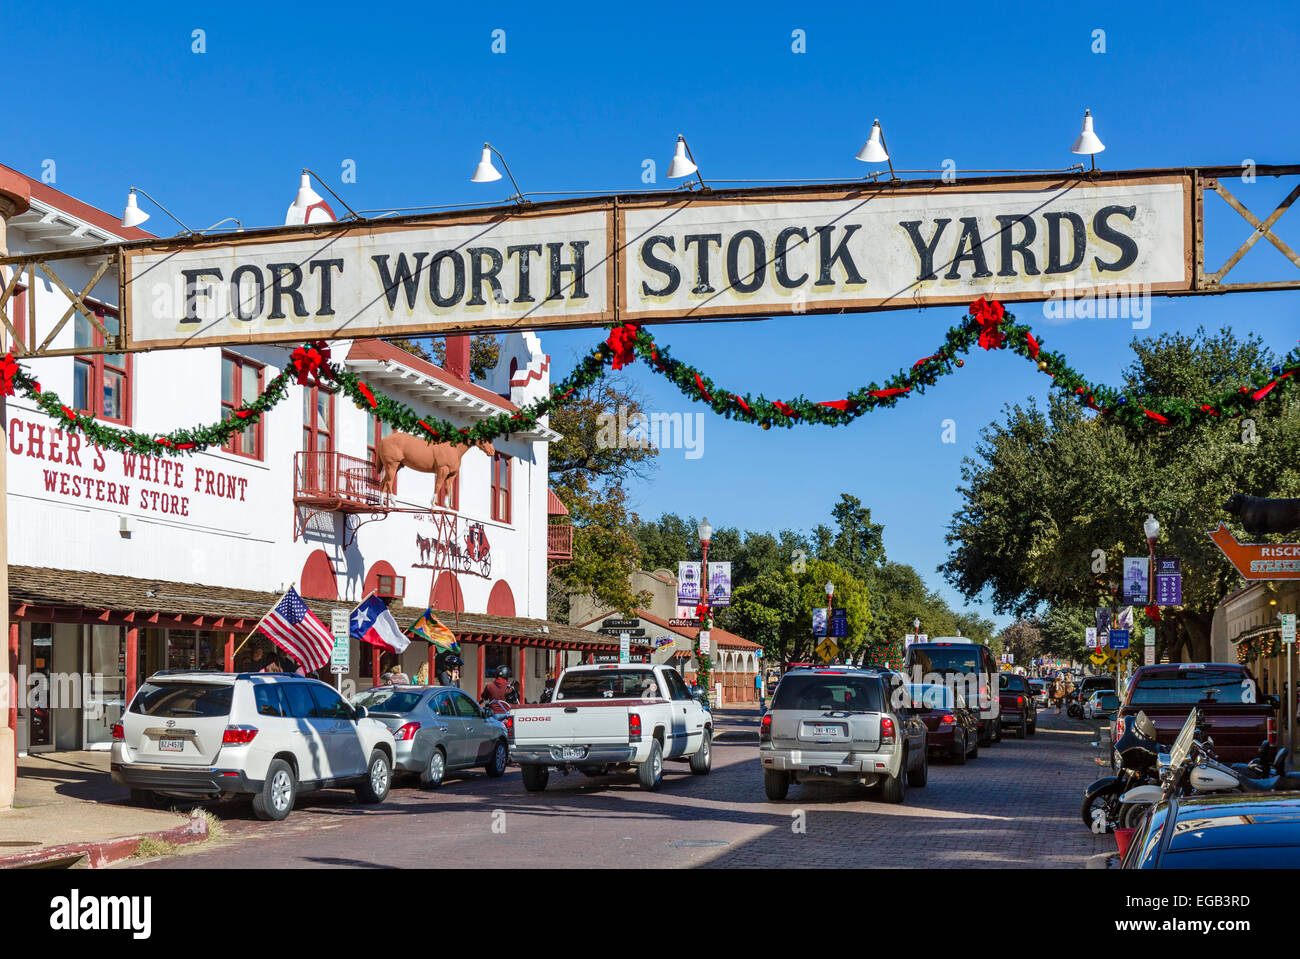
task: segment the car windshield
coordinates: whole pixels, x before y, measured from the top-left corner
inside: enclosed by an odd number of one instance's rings
[[[831,710],[855,712],[881,711],[882,706],[879,680],[865,676],[838,674],[795,674],[786,676],[776,690],[772,710]]]
[[[228,716],[231,708],[233,687],[229,685],[189,683],[156,683],[146,682],[141,687],[130,708],[132,713],[169,718],[218,717]]]
[[[909,648],[909,664],[914,668],[919,666],[923,674],[930,673],[977,673],[980,669],[980,648],[973,645],[955,645],[949,646],[920,648],[915,646]]]
[[[1206,702],[1237,704],[1248,704],[1256,702],[1254,685],[1241,670],[1199,669],[1159,673],[1140,679],[1133,688],[1129,701],[1132,706],[1164,704],[1192,704]]]
[[[911,700],[914,706],[937,710],[953,708],[953,694],[951,690],[944,686],[929,684],[923,685],[909,684],[908,689]]]
[[[364,707],[370,712],[393,713],[405,714],[414,709],[419,703],[423,693],[410,691],[397,691],[390,688],[365,690],[352,698],[353,706]]]
[[[646,670],[607,670],[601,669],[566,673],[561,679],[553,700],[610,699],[639,698],[644,695],[655,696],[663,695],[653,672]]]

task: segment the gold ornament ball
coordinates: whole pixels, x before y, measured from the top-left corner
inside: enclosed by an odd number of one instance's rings
[[[1046,360],[1041,360],[1037,363],[1039,371],[1046,371],[1048,367],[1048,364]]]
[[[765,421],[761,423],[761,428],[764,430],[769,430],[771,426],[770,422]]]

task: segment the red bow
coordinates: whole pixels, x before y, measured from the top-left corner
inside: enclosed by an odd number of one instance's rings
[[[12,396],[15,392],[13,384],[14,377],[19,368],[10,351],[0,361],[0,388],[5,396]]]
[[[707,606],[701,603],[697,605],[695,612],[696,614],[696,618],[703,621],[707,618],[709,610]]]
[[[1158,606],[1153,604],[1145,606],[1145,614],[1150,619],[1157,622],[1161,621],[1161,618]]]
[[[377,408],[377,402],[372,392],[364,382],[358,381],[358,389],[363,395],[372,409]]]
[[[323,341],[316,341],[312,346],[308,347],[301,346],[295,349],[291,355],[291,360],[298,372],[297,381],[299,385],[320,385],[320,375],[325,369],[330,360],[330,347]]]
[[[980,326],[979,344],[983,349],[988,350],[1002,347],[1006,336],[998,328],[1005,315],[1005,310],[998,301],[988,301],[982,297],[970,305],[970,315]]]
[[[616,371],[634,362],[636,358],[635,345],[640,330],[636,324],[628,323],[612,330],[607,342],[613,353],[612,368]]]

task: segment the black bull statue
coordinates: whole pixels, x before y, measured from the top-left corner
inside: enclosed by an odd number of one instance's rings
[[[1250,496],[1237,493],[1230,498],[1223,508],[1230,514],[1237,516],[1246,531],[1253,534],[1276,533],[1288,533],[1300,529],[1300,499],[1274,499]]]

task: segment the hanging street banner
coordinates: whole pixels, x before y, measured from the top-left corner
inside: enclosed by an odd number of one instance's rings
[[[1098,643],[1098,630],[1094,627],[1087,627],[1085,630],[1085,640],[1086,648],[1093,649],[1097,647]]]
[[[1147,601],[1149,584],[1149,560],[1145,557],[1123,557],[1123,577],[1124,597],[1127,601],[1144,603]]]
[[[1155,579],[1155,587],[1156,605],[1161,606],[1177,606],[1182,605],[1182,585],[1181,560],[1177,558],[1161,558],[1156,560]]]
[[[814,637],[824,637],[828,635],[827,630],[827,608],[814,608],[812,611],[812,633]]]
[[[844,607],[833,607],[831,611],[830,632],[830,636],[836,638],[847,638],[848,634],[847,609]]]
[[[732,582],[731,561],[723,562],[710,562],[708,569],[710,584],[709,605],[714,608],[730,606]]]
[[[1220,523],[1219,527],[1207,534],[1242,576],[1248,580],[1300,580],[1300,544],[1240,544],[1224,524]]]
[[[679,607],[690,607],[692,614],[695,606],[700,603],[700,590],[701,562],[679,561],[678,570],[677,603]]]
[[[643,194],[519,205],[428,216],[381,218],[126,243],[109,252],[119,257],[124,341],[112,349],[132,350],[398,335],[406,336],[858,311],[966,304],[983,295],[1009,302],[1059,300],[1063,318],[1073,317],[1074,300],[1190,291],[1193,277],[1192,176],[1187,170],[1078,175],[1074,174],[926,181]]]

